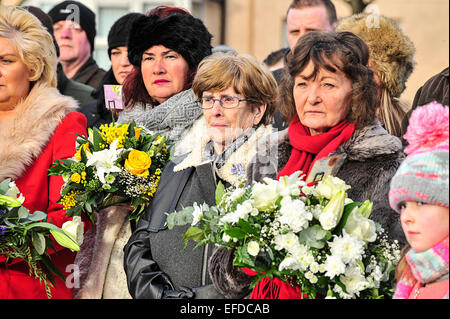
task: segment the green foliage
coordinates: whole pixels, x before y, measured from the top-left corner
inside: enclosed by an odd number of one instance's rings
[[[62,241],[70,240],[70,247],[79,250],[79,246],[65,231],[54,225],[46,222],[47,218],[47,213],[40,211],[36,211],[32,214],[14,197],[18,191],[10,187],[11,179],[6,179],[0,183],[0,198],[3,199],[0,203],[0,226],[2,231],[0,234],[0,255],[5,255],[8,262],[17,258],[23,259],[28,265],[30,269],[30,276],[43,282],[48,298],[51,298],[51,292],[50,287],[54,287],[54,274],[64,279],[62,274],[52,263],[49,257],[49,250],[53,250],[53,244],[50,235],[59,234],[59,239],[55,238],[58,243],[65,245]]]

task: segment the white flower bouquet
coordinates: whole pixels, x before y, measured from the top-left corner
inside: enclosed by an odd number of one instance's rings
[[[183,236],[186,246],[189,240],[198,241],[197,247],[212,243],[234,250],[234,266],[250,269],[257,273],[253,282],[252,287],[263,277],[278,278],[300,288],[310,298],[388,298],[392,296],[394,286],[393,271],[399,259],[400,253],[398,243],[389,243],[386,235],[380,225],[369,219],[373,205],[370,201],[356,202],[347,197],[347,191],[350,187],[337,177],[326,176],[317,185],[309,186],[302,180],[301,172],[297,172],[289,176],[281,177],[278,181],[266,178],[263,183],[255,182],[247,186],[242,182],[239,186],[226,189],[220,182],[216,190],[216,206],[210,207],[205,204],[187,207],[180,211],[168,214],[167,222],[169,229],[188,224],[192,224]]]

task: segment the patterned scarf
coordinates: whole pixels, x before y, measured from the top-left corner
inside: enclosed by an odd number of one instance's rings
[[[154,107],[150,106],[144,107],[138,103],[132,110],[124,110],[119,114],[118,123],[129,123],[134,119],[137,124],[143,125],[152,132],[164,135],[172,142],[177,142],[184,136],[185,132],[202,114],[202,110],[198,104],[194,93],[191,88],[173,96],[166,101]]]
[[[447,238],[426,251],[418,253],[412,249],[406,254],[406,258],[408,265],[397,284],[393,299],[408,299],[413,289],[417,282],[425,284],[448,279],[449,275],[449,238]],[[449,299],[449,294],[448,290],[444,297],[444,298]]]

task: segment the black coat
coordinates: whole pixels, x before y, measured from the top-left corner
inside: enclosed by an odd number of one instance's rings
[[[189,225],[168,230],[166,222],[166,214],[191,205],[195,202],[201,204],[205,202],[210,205],[215,205],[215,177],[210,163],[195,167],[190,167],[178,172],[172,171],[177,163],[169,162],[164,170],[156,193],[151,205],[140,219],[136,228],[124,249],[124,266],[127,277],[128,288],[133,298],[140,299],[183,298],[223,298],[213,286],[207,270],[207,264],[214,248],[209,245],[192,250],[196,243],[190,242],[185,250],[184,245],[181,235],[188,229]]]

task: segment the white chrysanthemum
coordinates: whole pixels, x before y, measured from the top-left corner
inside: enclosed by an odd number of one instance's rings
[[[301,270],[305,271],[314,260],[314,257],[313,257],[311,252],[306,245],[298,244],[297,245],[293,245],[288,251],[291,256],[296,259],[301,267]]]
[[[309,268],[311,272],[315,274],[315,273],[319,272],[320,268],[318,263],[316,262],[312,262],[311,264],[310,262]]]
[[[369,287],[369,283],[364,276],[361,269],[359,265],[354,265],[347,268],[346,273],[340,277],[341,282],[345,285],[348,294],[354,297],[355,295],[359,297],[360,291],[367,289]]]
[[[328,256],[326,261],[325,262],[324,267],[326,272],[325,275],[330,278],[332,279],[336,276],[343,274],[345,271],[346,266],[345,265],[339,256],[331,255],[332,256]]]
[[[290,232],[288,233],[275,236],[275,237],[273,241],[275,245],[275,249],[278,250],[286,249],[288,252],[293,251],[299,247],[300,245],[298,238],[294,233]]]
[[[308,227],[310,221],[312,220],[313,216],[306,208],[304,202],[298,199],[294,200],[289,196],[283,198],[281,202],[280,215],[278,219],[280,223],[288,226],[295,233],[297,233],[304,229]]]
[[[278,268],[280,272],[281,271],[286,269],[289,270],[300,270],[301,268],[299,263],[298,260],[292,257],[286,257],[280,264]]]
[[[332,254],[341,258],[344,263],[350,263],[355,262],[362,259],[362,255],[364,252],[364,247],[365,243],[356,237],[352,235],[346,234],[344,230],[342,236],[334,236],[333,242],[329,242],[330,250]]]

